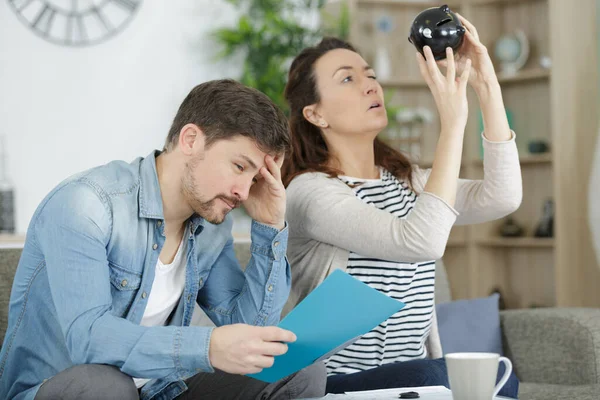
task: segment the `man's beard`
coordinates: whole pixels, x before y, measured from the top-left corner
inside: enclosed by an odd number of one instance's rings
[[[194,212],[207,221],[213,224],[219,224],[223,223],[227,214],[232,210],[240,206],[240,202],[238,199],[227,196],[221,193],[210,200],[207,200],[199,193],[193,172],[195,166],[199,160],[193,160],[186,168],[182,183],[182,190],[184,197]],[[219,205],[216,204],[218,199],[221,199],[233,207],[233,208],[226,211]]]

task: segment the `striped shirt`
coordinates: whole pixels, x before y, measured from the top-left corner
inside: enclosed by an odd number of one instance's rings
[[[348,261],[347,272],[361,281],[393,298],[403,302],[407,305],[397,313],[349,346],[326,360],[328,374],[344,374],[358,372],[394,362],[425,358],[427,354],[425,344],[431,328],[434,303],[435,262],[407,263],[400,263],[365,257],[350,251]],[[365,203],[389,212],[399,218],[406,218],[414,206],[418,195],[404,182],[399,180],[386,170],[381,168],[381,179],[368,180],[339,176],[340,180],[353,187],[354,194]]]

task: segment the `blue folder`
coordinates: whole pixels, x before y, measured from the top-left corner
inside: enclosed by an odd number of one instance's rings
[[[297,341],[288,344],[288,352],[275,358],[273,366],[262,371],[248,376],[270,383],[275,382],[308,366],[315,362],[329,357],[355,341],[404,307],[404,303],[387,296],[340,270],[336,270],[330,275],[283,319],[278,326],[296,333]]]

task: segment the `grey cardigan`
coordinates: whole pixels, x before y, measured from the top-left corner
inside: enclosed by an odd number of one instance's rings
[[[519,207],[522,197],[522,182],[518,153],[513,132],[511,140],[503,142],[491,142],[483,137],[484,159],[484,180],[459,179],[456,201],[454,208],[440,198],[423,190],[431,170],[415,167],[412,178],[414,189],[419,195],[412,210],[405,219],[400,219],[387,212],[362,202],[347,185],[322,173],[305,173],[296,177],[287,188],[287,220],[289,224],[288,256],[292,271],[292,289],[283,314],[287,313],[336,269],[346,270],[350,251],[369,257],[400,262],[421,262],[440,259],[443,255],[452,226],[479,223],[497,219],[515,211]],[[427,341],[429,358],[442,358],[441,344],[434,310],[432,330]]]

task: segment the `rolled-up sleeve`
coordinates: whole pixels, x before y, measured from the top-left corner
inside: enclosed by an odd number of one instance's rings
[[[281,231],[253,220],[251,231],[251,256],[245,271],[241,268],[235,256],[233,248],[233,239],[230,239],[213,267],[209,278],[199,294],[198,301],[200,305],[211,319],[218,325],[237,323],[245,323],[259,326],[270,325],[275,325],[279,322],[284,305],[289,295],[291,284],[291,271],[286,255],[288,239],[288,230],[287,226]]]

